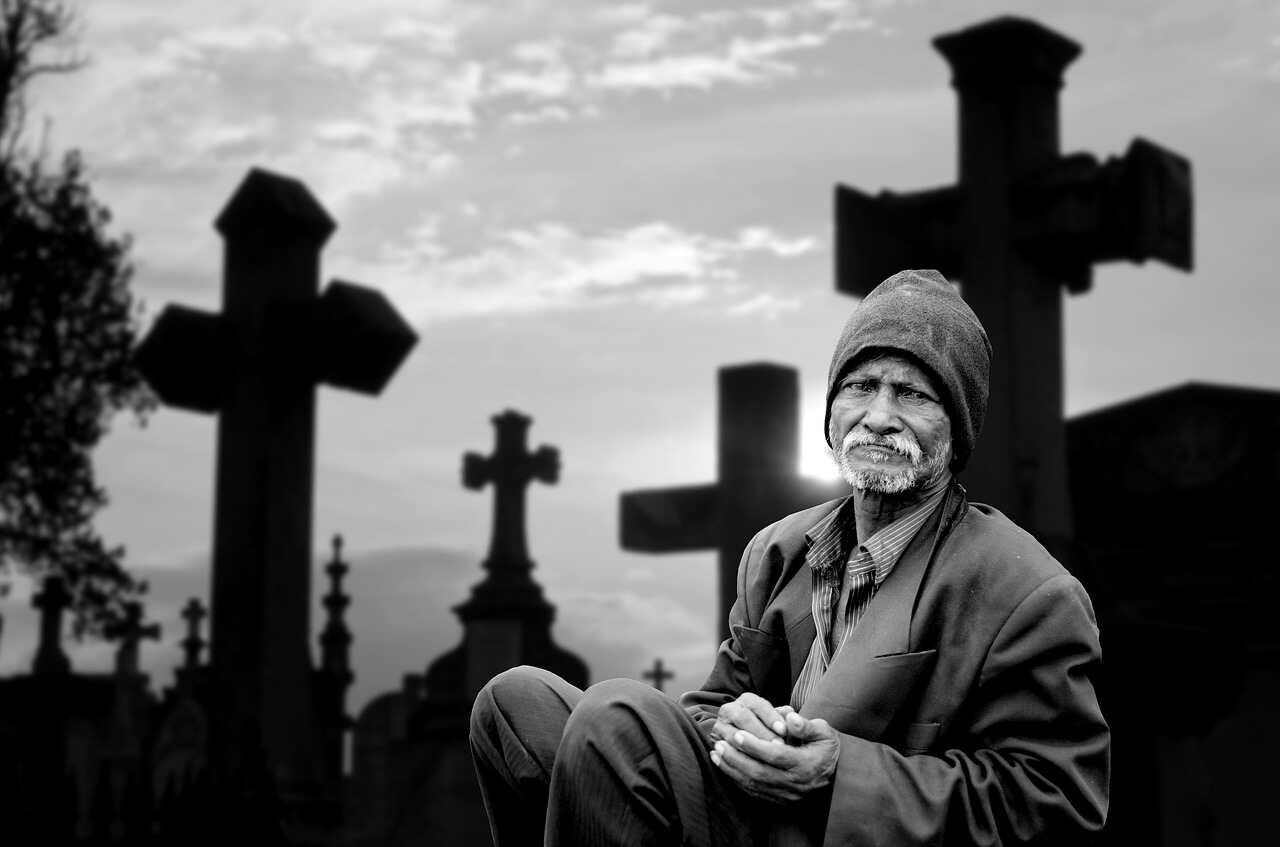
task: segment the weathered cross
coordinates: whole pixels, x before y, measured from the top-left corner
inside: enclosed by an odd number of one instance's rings
[[[814,480],[797,475],[799,419],[799,383],[794,368],[760,362],[719,369],[718,481],[710,484],[623,493],[620,504],[621,543],[625,549],[648,552],[670,552],[715,549],[719,560],[717,633],[727,634],[728,613],[736,594],[736,573],[743,551],[754,534],[768,524],[792,512],[849,493],[843,482]]]
[[[207,613],[202,603],[197,598],[191,597],[181,613],[187,625],[187,634],[181,643],[184,653],[184,670],[194,671],[199,668],[201,654],[206,644],[201,635],[201,624]]]
[[[314,770],[314,721],[300,705],[310,693],[310,590],[316,386],[319,382],[371,394],[379,393],[416,342],[416,335],[380,292],[335,280],[318,297],[320,252],[336,224],[301,182],[254,168],[249,173],[215,221],[224,239],[223,314],[167,306],[137,352],[139,368],[166,404],[219,415],[212,571],[211,672],[215,701],[212,712],[219,769],[232,785],[248,785],[256,779],[255,751],[266,745],[267,768],[281,786],[309,784]]]
[[[882,192],[875,198],[843,185],[836,188],[836,289],[861,296],[898,269],[930,266],[961,282],[962,292],[987,329],[993,348],[989,413],[981,439],[965,473],[965,483],[976,497],[997,506],[1058,550],[1071,535],[1072,522],[1067,492],[1063,412],[1062,287],[1075,294],[1090,288],[1093,262],[1155,258],[1183,270],[1192,267],[1192,171],[1188,160],[1138,138],[1123,157],[1100,163],[1088,153],[1060,156],[1058,95],[1065,67],[1081,53],[1080,45],[1030,20],[1004,17],[935,39],[934,45],[950,63],[959,100],[959,179],[957,185],[908,194]]]
[[[33,663],[33,673],[41,675],[67,673],[70,669],[70,661],[62,647],[63,612],[69,607],[72,598],[61,576],[52,575],[45,577],[41,591],[32,598],[32,605],[40,611],[40,639]]]
[[[491,482],[494,488],[494,506],[490,548],[484,566],[490,575],[488,583],[521,583],[530,581],[531,562],[526,545],[525,495],[528,485],[535,479],[551,484],[558,481],[560,465],[558,450],[544,445],[531,454],[526,447],[530,418],[511,409],[491,418],[496,430],[494,452],[488,458],[469,452],[463,456],[462,480],[466,487],[476,490]]]
[[[655,659],[654,665],[652,669],[643,673],[643,677],[653,681],[653,686],[660,691],[664,691],[664,684],[665,680],[674,677],[674,673],[665,669],[662,659],[660,657]]]
[[[160,639],[162,631],[159,624],[142,624],[143,608],[140,602],[130,602],[125,605],[124,619],[105,629],[104,634],[108,639],[119,641],[116,658],[115,672],[122,677],[133,677],[139,673],[140,643],[143,639],[156,641]]]

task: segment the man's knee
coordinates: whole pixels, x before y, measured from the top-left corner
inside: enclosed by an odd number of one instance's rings
[[[642,739],[647,737],[656,724],[661,724],[675,706],[673,702],[651,687],[632,679],[609,679],[590,687],[573,710],[566,724],[564,733],[565,743],[580,745],[597,740],[617,741],[625,738]]]
[[[550,690],[549,683],[555,676],[544,669],[530,666],[518,666],[499,673],[483,686],[474,701],[470,719],[470,731],[472,738],[490,732],[496,718],[522,708],[527,708],[530,703],[548,695]]]
[[[484,684],[471,707],[471,733],[473,738],[477,732],[485,732],[497,716],[515,709],[548,688],[543,678],[549,675],[547,670],[521,665],[517,668],[509,668]]]

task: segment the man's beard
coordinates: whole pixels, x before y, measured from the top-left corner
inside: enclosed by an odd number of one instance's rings
[[[950,458],[951,441],[949,433],[933,453],[926,455],[914,436],[907,432],[878,436],[863,428],[855,427],[845,436],[838,452],[832,453],[843,479],[856,490],[891,495],[897,495],[924,488],[936,481],[945,471]],[[851,453],[858,446],[874,446],[887,449],[905,457],[911,462],[908,467],[873,469],[855,468]]]

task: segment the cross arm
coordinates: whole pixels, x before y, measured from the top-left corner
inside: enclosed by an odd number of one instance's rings
[[[469,452],[463,455],[462,482],[467,489],[478,490],[492,480],[492,461],[477,453]]]
[[[377,290],[339,280],[332,280],[316,305],[316,337],[313,341],[318,379],[335,386],[368,394],[379,394],[417,343],[418,335],[385,296]]]
[[[223,319],[217,315],[183,306],[169,305],[163,310],[148,334],[135,351],[135,363],[144,377],[163,402],[180,408],[207,413],[216,413],[221,407],[227,386],[229,358],[232,352]]]
[[[718,545],[717,531],[720,521],[720,496],[717,484],[634,491],[621,494],[619,519],[621,546],[628,550],[653,553],[715,549]]]
[[[787,496],[789,501],[784,505],[786,515],[822,503],[849,495],[851,491],[850,486],[841,479],[823,480],[806,477],[797,477],[789,488]]]
[[[1020,248],[1066,271],[1068,289],[1075,293],[1089,289],[1092,262],[1126,260],[1139,263],[1153,258],[1185,271],[1193,268],[1192,174],[1189,159],[1140,138],[1133,140],[1123,157],[1113,157],[1100,164],[1089,153],[1065,156],[1046,169],[1027,175],[1014,187],[1013,204],[1014,236]]]
[[[532,477],[549,484],[558,483],[560,467],[559,453],[556,448],[542,445],[530,457],[530,469]]]
[[[883,191],[875,197],[846,185],[836,185],[834,198],[836,227],[835,272],[837,290],[857,296],[864,296],[890,274],[909,267],[936,268],[949,277],[959,276],[961,257],[958,228],[962,197],[956,187],[944,187],[903,194]]]

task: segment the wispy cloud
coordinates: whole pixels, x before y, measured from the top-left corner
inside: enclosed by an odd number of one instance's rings
[[[464,315],[568,309],[630,301],[657,307],[686,305],[737,292],[742,288],[742,265],[749,259],[771,258],[784,261],[816,249],[816,238],[788,237],[762,226],[745,227],[725,238],[689,231],[663,221],[649,221],[629,228],[590,233],[561,222],[550,221],[493,233],[477,251],[454,255],[441,240],[439,221],[432,217],[415,228],[404,246],[389,247],[384,257],[361,274],[381,280],[414,321],[428,321]]]

